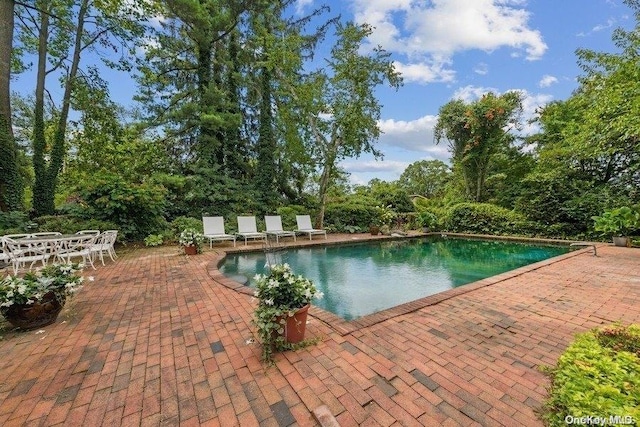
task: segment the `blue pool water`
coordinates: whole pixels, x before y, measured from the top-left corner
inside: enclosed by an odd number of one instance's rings
[[[294,273],[310,278],[324,294],[324,299],[314,300],[314,304],[345,319],[350,320],[485,278],[568,252],[568,246],[545,246],[503,241],[432,237],[427,238],[314,247],[288,249],[267,254],[269,263],[289,263]],[[224,275],[241,280],[249,280],[249,286],[253,286],[252,278],[256,273],[266,273],[267,255],[263,252],[228,255],[220,269]]]

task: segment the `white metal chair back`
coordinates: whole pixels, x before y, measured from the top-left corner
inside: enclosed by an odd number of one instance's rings
[[[59,236],[62,234],[59,232],[36,232],[38,233],[33,233],[29,236],[32,237],[46,237],[50,236],[52,237]]]
[[[56,256],[65,262],[71,262],[71,258],[82,258],[82,262],[86,265],[87,261],[92,267],[94,269],[92,248],[95,243],[96,236],[91,234],[79,234],[75,237],[67,238],[60,241],[60,246],[57,250]]]
[[[3,238],[7,239],[11,239],[15,240],[25,238],[31,237],[32,235],[33,234],[26,233],[23,233],[19,234],[10,234],[2,236]]]
[[[29,264],[29,269],[33,268],[34,264],[40,262],[43,268],[55,252],[55,245],[49,240],[44,239],[42,240],[22,241],[9,238],[5,238],[6,246],[8,250],[9,258],[13,267],[14,274],[17,274],[20,268]]]
[[[104,255],[105,253],[110,256],[111,260],[115,262],[115,250],[113,249],[117,236],[117,230],[109,230],[102,233],[95,237],[95,241],[91,247],[92,256],[99,256],[102,265],[105,265],[104,260]]]

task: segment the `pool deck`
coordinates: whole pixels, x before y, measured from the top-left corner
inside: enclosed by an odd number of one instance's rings
[[[67,306],[56,323],[36,331],[14,332],[4,322],[0,337],[0,425],[5,426],[172,426],[223,425],[260,426],[319,425],[312,411],[323,407],[343,426],[439,425],[484,426],[542,425],[534,413],[545,398],[548,381],[537,367],[554,363],[576,333],[613,322],[640,323],[640,250],[599,245],[597,258],[588,248],[430,297],[348,323],[314,307],[306,336],[319,339],[319,343],[297,351],[278,354],[275,366],[267,368],[260,361],[261,352],[251,320],[255,300],[234,283],[220,277],[216,267],[225,250],[233,250],[233,245],[223,242],[197,256],[186,257],[178,247],[126,250],[116,262],[86,273],[95,277]],[[329,242],[348,241],[367,235],[329,235]],[[309,244],[302,237],[297,244]]]

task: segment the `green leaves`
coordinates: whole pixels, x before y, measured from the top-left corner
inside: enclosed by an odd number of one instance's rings
[[[560,357],[556,368],[550,371],[552,382],[548,400],[544,405],[542,416],[550,426],[566,426],[566,416],[578,417],[585,416],[602,417],[608,420],[610,416],[630,417],[637,423],[640,418],[640,360],[638,352],[640,351],[640,327],[633,325],[626,327],[619,325],[612,325],[577,336],[575,340]]]

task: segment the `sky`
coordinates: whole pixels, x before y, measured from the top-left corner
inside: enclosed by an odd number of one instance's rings
[[[446,142],[435,145],[433,134],[439,108],[456,97],[471,102],[489,91],[500,94],[510,90],[522,91],[524,98],[525,117],[532,117],[537,109],[550,101],[567,99],[577,86],[577,77],[581,75],[575,52],[578,47],[606,52],[616,51],[610,36],[616,27],[633,28],[634,19],[630,9],[619,0],[419,0],[349,0],[329,2],[340,9],[343,18],[373,25],[375,29],[369,41],[373,45],[380,45],[387,50],[404,79],[404,85],[397,91],[382,87],[377,93],[383,107],[380,124],[383,133],[377,146],[384,154],[383,161],[377,161],[370,156],[343,160],[340,165],[351,173],[350,178],[353,184],[365,184],[372,178],[396,180],[407,166],[415,161],[437,159],[449,161]],[[298,6],[308,10],[316,1],[301,0]],[[537,130],[530,125],[524,131],[531,134]]]
[[[419,160],[439,159],[448,162],[447,143],[435,144],[433,134],[439,108],[456,97],[470,102],[490,91],[498,95],[511,90],[520,91],[524,97],[525,119],[534,116],[536,110],[551,101],[567,99],[577,86],[577,78],[581,73],[575,52],[579,47],[604,52],[616,51],[610,36],[616,27],[633,28],[634,19],[630,9],[619,0],[307,0],[297,0],[297,13],[303,15],[324,3],[331,8],[330,16],[341,15],[342,19],[373,25],[373,32],[367,43],[368,47],[379,45],[390,53],[394,64],[403,76],[404,84],[398,91],[382,86],[375,92],[382,106],[380,127],[383,132],[376,147],[385,157],[377,160],[370,155],[341,160],[340,166],[349,172],[351,184],[365,184],[372,178],[395,181],[408,165]],[[111,84],[109,89],[113,100],[130,107],[136,90],[134,80],[126,74],[104,69],[104,76]],[[14,89],[33,91],[33,76],[28,73],[12,82]],[[535,126],[527,126],[524,133],[536,132]],[[333,41],[329,36],[324,45],[331,45]]]

